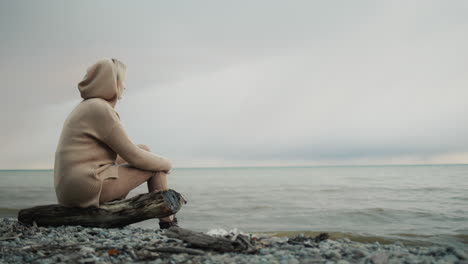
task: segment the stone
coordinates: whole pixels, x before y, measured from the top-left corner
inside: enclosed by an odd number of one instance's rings
[[[82,254],[88,255],[89,254],[95,254],[95,250],[93,248],[82,246],[84,247],[81,247],[79,252]]]
[[[458,259],[463,260],[467,260],[468,258],[468,257],[467,253],[463,251],[460,249],[455,249],[454,248],[453,253]]]
[[[331,250],[325,253],[325,255],[329,258],[336,260],[341,259],[341,254],[336,250]]]
[[[270,253],[270,250],[267,248],[262,248],[259,250],[259,254],[265,255]]]
[[[335,264],[349,264],[349,262],[345,260],[340,260]]]
[[[366,250],[362,249],[356,248],[352,250],[353,258],[355,259],[362,258],[366,257],[369,253]]]
[[[94,258],[86,258],[79,260],[79,263],[86,264],[91,264],[96,263],[96,259]]]

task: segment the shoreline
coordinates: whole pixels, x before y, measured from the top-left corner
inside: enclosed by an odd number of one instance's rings
[[[249,232],[247,233],[257,234],[263,236],[280,236],[293,237],[302,234],[309,236],[316,236],[322,233],[328,233],[331,240],[337,240],[347,238],[351,240],[351,241],[363,243],[373,243],[377,242],[383,245],[387,245],[396,243],[400,243],[406,246],[423,246],[427,247],[432,246],[441,246],[468,247],[468,235],[458,234],[445,234],[431,235],[409,234],[380,235],[376,235],[365,233],[342,232],[336,231],[325,231],[318,232],[316,231],[276,231],[254,232]]]
[[[321,231],[293,229],[289,230],[246,230],[242,229],[241,232],[258,235],[259,236],[281,236],[292,237],[300,234],[304,234],[308,236],[316,236],[322,233],[327,233],[330,235],[330,239],[335,240],[343,238],[348,238],[352,241],[366,243],[373,243],[377,242],[384,245],[399,242],[405,245],[414,246],[441,246],[468,247],[468,233],[450,234],[451,233],[427,234],[405,233],[381,234],[376,234],[365,232],[350,231],[348,230],[338,231],[333,229],[329,230],[326,229]],[[16,219],[17,215],[21,208],[0,208],[4,210],[4,214],[0,213],[0,219]],[[210,229],[192,229],[193,231],[204,232],[208,233],[216,230],[227,231],[220,227],[213,227]],[[145,223],[147,220],[141,222],[132,224],[132,226],[147,229],[156,230],[156,228],[150,227],[147,225],[141,225],[141,223]],[[153,226],[158,228],[156,221]],[[236,230],[239,228],[235,228],[231,230]],[[9,212],[5,213],[7,209]]]
[[[466,248],[438,245],[416,246],[406,245],[400,242],[388,243],[365,243],[352,240],[346,237],[336,238],[331,234],[330,238],[318,242],[313,238],[312,233],[299,233],[292,237],[283,236],[280,232],[275,235],[272,231],[268,236],[265,232],[241,233],[249,236],[257,249],[254,253],[222,253],[210,250],[195,248],[190,244],[181,240],[165,236],[163,230],[155,229],[148,229],[131,226],[120,228],[105,229],[101,228],[87,228],[79,226],[42,227],[24,226],[12,218],[0,218],[0,263],[147,263],[269,263],[359,263],[468,263],[468,253]]]

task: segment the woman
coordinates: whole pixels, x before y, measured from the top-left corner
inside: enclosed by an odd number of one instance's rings
[[[99,207],[100,204],[118,199],[124,199],[130,191],[146,181],[149,192],[168,189],[166,176],[170,172],[172,165],[167,158],[152,153],[146,145],[136,145],[130,140],[121,123],[119,115],[114,109],[117,101],[121,99],[125,88],[123,84],[125,79],[126,67],[122,62],[116,59],[105,58],[100,60],[88,67],[85,76],[78,84],[78,88],[83,99],[68,116],[64,124],[55,155],[54,174],[54,182],[57,199],[59,203],[65,206],[85,208],[91,206]],[[177,226],[177,219],[174,214],[168,217],[161,218],[159,222],[160,228],[167,228],[171,226]]]

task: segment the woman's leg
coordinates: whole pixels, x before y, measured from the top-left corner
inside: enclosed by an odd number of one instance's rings
[[[167,177],[167,173],[160,171],[148,171],[142,170],[126,165],[127,162],[117,154],[116,163],[121,165],[119,168],[119,179],[106,179],[101,192],[100,204],[106,202],[116,199],[124,199],[132,189],[134,189],[146,181],[149,192],[160,190],[168,190]],[[174,214],[168,217],[160,218],[161,221],[173,221]],[[147,151],[151,151],[149,147],[139,143],[137,146]]]
[[[108,178],[103,181],[103,184],[100,197],[100,203],[105,203],[117,199],[125,199],[129,192],[148,180],[158,173],[153,171],[140,170],[128,164],[120,164],[118,167],[118,178]]]
[[[161,171],[156,171],[155,175],[152,177],[147,181],[148,191],[151,192],[159,190],[168,190],[167,178],[167,174],[165,172]],[[169,216],[164,218],[160,218],[161,221],[165,221],[165,222],[174,220],[173,219],[174,215]]]

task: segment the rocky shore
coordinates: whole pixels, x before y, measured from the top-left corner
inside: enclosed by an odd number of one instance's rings
[[[79,226],[49,228],[20,225],[15,219],[5,219],[0,219],[0,263],[158,263],[279,263],[283,264],[306,263],[458,263],[468,263],[468,252],[464,249],[447,246],[409,246],[398,243],[383,245],[376,243],[361,243],[352,241],[346,238],[336,240],[326,239],[326,236],[318,237],[309,237],[302,235],[290,238],[286,237],[269,237],[243,233],[255,247],[255,252],[247,253],[223,253],[205,249],[195,248],[191,244],[178,239],[167,237],[162,230],[145,229],[131,226],[116,229],[86,228]],[[217,236],[231,237],[238,234],[231,233]]]

